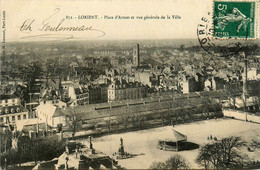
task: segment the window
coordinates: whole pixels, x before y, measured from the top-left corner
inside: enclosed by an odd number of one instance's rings
[[[18,120],[21,120],[21,116],[19,114],[18,116]]]
[[[23,119],[26,119],[26,114],[24,114],[23,117]]]
[[[9,122],[9,117],[6,117],[6,122]]]
[[[12,116],[12,121],[15,121],[15,116]]]
[[[0,120],[0,122],[3,122],[3,117],[1,117]]]

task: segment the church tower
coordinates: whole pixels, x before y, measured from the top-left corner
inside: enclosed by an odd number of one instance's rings
[[[136,67],[140,66],[140,61],[139,48],[139,44],[136,44],[136,45],[133,50],[133,66],[137,66]]]

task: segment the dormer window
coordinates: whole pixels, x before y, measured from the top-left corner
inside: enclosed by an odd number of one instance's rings
[[[15,110],[12,108],[11,109],[11,113],[14,113]]]

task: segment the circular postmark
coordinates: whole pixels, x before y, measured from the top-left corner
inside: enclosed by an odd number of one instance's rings
[[[212,15],[209,11],[206,17],[201,17],[200,21],[197,27],[197,35],[200,45],[205,51],[211,55],[217,56],[220,57],[224,57],[231,56],[237,54],[241,51],[242,47],[242,46],[241,42],[235,39],[230,39],[232,38],[226,39],[228,38],[222,39],[221,35],[218,36],[220,37],[214,37],[213,39],[213,35],[214,31],[212,27],[213,22],[212,21]]]

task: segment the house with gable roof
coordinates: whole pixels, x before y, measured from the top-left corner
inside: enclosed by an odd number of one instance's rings
[[[50,103],[41,103],[40,105],[36,107],[36,113],[37,117],[43,121],[49,126],[53,127],[66,126],[66,117],[62,109]]]

